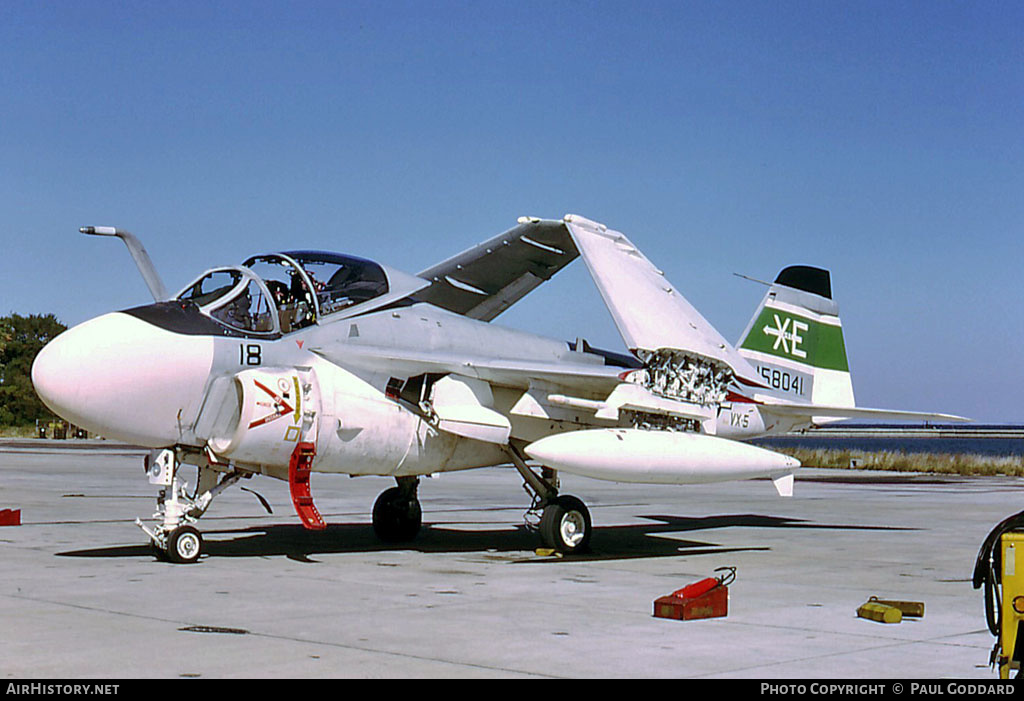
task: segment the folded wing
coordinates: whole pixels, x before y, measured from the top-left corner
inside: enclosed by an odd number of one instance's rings
[[[623,234],[577,215],[567,215],[564,221],[591,274],[624,340],[631,351],[640,355],[667,349],[684,351],[727,364],[739,380],[751,384],[760,384],[753,368],[665,277],[663,273]]]
[[[578,251],[563,222],[522,217],[517,226],[461,253],[419,273],[419,277],[429,280],[432,285],[416,295],[417,299],[470,318],[490,321],[578,257]]]

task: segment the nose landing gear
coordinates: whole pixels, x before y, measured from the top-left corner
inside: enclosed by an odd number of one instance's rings
[[[179,461],[173,448],[150,452],[145,464],[150,483],[162,487],[157,500],[158,511],[152,517],[158,522],[153,528],[147,527],[139,518],[134,522],[149,536],[154,553],[158,558],[179,564],[189,564],[197,562],[202,554],[204,545],[201,533],[194,525],[207,509],[214,498],[245,475],[235,470],[221,477],[213,468],[200,466],[197,489],[193,498],[187,495],[187,484],[178,478]]]
[[[167,544],[166,555],[171,562],[182,564],[190,564],[198,561],[202,551],[203,543],[202,537],[198,529],[190,525],[185,525],[172,530],[167,538]]]

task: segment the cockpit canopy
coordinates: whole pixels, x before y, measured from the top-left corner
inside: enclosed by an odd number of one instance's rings
[[[388,280],[382,267],[377,263],[359,258],[337,254],[311,251],[293,251],[283,254],[300,265],[313,286],[320,315],[327,315],[386,294],[389,289]]]
[[[315,251],[291,251],[250,257],[241,267],[217,268],[206,272],[177,295],[178,300],[194,302],[204,314],[234,329],[256,335],[274,335],[286,333],[314,324],[319,319],[383,296],[389,292],[389,280],[384,268],[375,262],[351,256]]]
[[[277,334],[279,330],[270,302],[271,297],[262,281],[250,272],[241,268],[218,268],[206,272],[177,295],[176,299],[193,302],[204,313],[233,329],[256,334]]]

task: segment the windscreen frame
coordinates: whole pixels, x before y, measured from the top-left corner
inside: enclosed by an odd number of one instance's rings
[[[189,302],[196,305],[200,312],[217,323],[235,331],[261,337],[273,337],[282,335],[274,299],[266,283],[249,268],[242,266],[222,266],[207,270],[189,283],[174,296],[173,300]],[[256,284],[269,308],[273,307],[273,313],[268,314],[272,328],[265,331],[256,330],[233,324],[213,315],[213,312],[235,301],[252,283]],[[201,305],[183,296],[209,275],[221,272],[238,273],[241,277],[227,292]]]

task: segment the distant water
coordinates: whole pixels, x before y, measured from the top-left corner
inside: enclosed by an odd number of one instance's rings
[[[860,425],[851,426],[852,432],[865,434],[836,436],[825,433],[802,435],[791,435],[756,439],[750,442],[764,447],[842,450],[870,452],[938,453],[962,453],[995,456],[1024,456],[1024,426],[981,426],[948,432],[944,436],[896,435],[871,435],[871,428]],[[976,435],[985,432],[991,432],[994,428],[1015,433],[1017,437],[994,437]],[[951,437],[948,433],[956,433]]]

